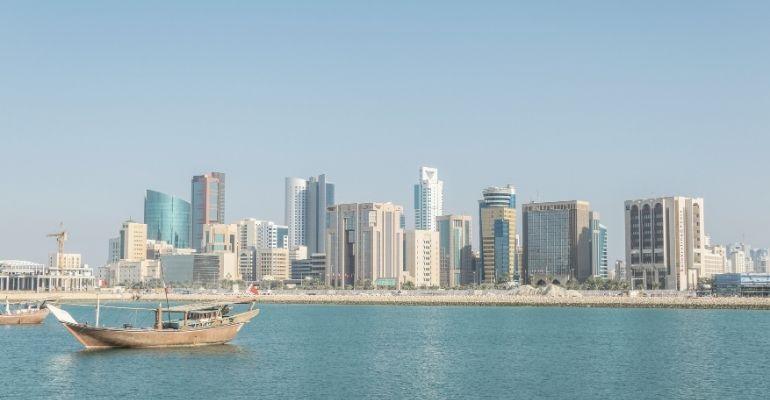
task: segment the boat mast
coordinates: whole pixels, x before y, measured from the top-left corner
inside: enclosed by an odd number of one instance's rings
[[[164,276],[163,265],[161,262],[159,266],[160,267],[160,271],[161,279],[163,286],[163,288],[165,295],[167,305],[167,309],[170,308],[169,300],[168,295],[168,289],[167,289]],[[167,311],[167,317],[169,324],[171,321],[171,313]]]
[[[97,294],[96,314],[95,317],[95,327],[99,327],[100,317],[100,297],[98,293]]]

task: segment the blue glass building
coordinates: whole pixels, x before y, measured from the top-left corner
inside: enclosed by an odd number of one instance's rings
[[[178,248],[190,248],[191,210],[191,204],[184,200],[159,192],[147,189],[144,204],[144,222],[147,226],[147,238],[150,240],[159,240],[164,241]]]

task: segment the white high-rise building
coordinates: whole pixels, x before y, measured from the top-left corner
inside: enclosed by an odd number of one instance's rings
[[[746,254],[743,250],[734,248],[730,250],[728,257],[729,272],[734,273],[745,273],[752,272],[749,267]]]
[[[323,253],[325,249],[325,240],[327,219],[327,210],[335,201],[335,185],[327,181],[325,173],[308,179],[294,178],[286,178],[285,197],[285,222],[288,228],[288,248],[293,248],[297,246],[307,246],[310,253]]]
[[[282,226],[278,225],[271,221],[266,221],[249,218],[238,222],[239,241],[242,248],[253,248],[257,249],[274,248],[280,248],[285,247],[280,233]]]
[[[704,224],[704,203],[703,198],[675,197],[631,200],[625,202],[625,219],[627,276],[632,288],[655,289],[692,290],[696,288],[703,261],[703,255],[707,242]]]
[[[288,227],[288,244],[290,248],[306,244],[306,210],[307,188],[307,180],[299,178],[285,178],[285,223]]]
[[[702,269],[700,275],[701,278],[711,278],[715,275],[725,273],[727,266],[726,248],[723,246],[713,245],[707,245],[703,254],[702,265]]]
[[[419,183],[414,186],[415,230],[437,230],[437,226],[436,217],[443,215],[443,181],[438,180],[438,169],[424,166],[420,168],[420,178]]]
[[[727,250],[727,255],[730,272],[737,273],[748,273],[757,272],[755,268],[754,261],[751,255],[753,251],[750,245],[742,243],[733,243]]]
[[[439,232],[426,230],[410,230],[405,232],[405,254],[406,270],[408,274],[408,279],[412,281],[415,287],[439,287],[441,282],[440,275],[440,259]]]

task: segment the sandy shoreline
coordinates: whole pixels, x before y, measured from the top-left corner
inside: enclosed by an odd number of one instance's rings
[[[258,303],[275,304],[326,304],[349,305],[400,305],[423,306],[474,306],[579,307],[633,308],[721,309],[770,310],[770,298],[711,297],[707,298],[672,297],[631,297],[609,296],[558,297],[491,294],[416,295],[412,294],[392,295],[320,294],[315,295],[301,294],[281,294],[261,295],[255,298]],[[57,298],[61,301],[95,301],[98,294],[93,292],[56,293],[9,292],[0,294],[3,297],[7,296],[9,301],[36,300],[48,298]],[[243,298],[245,296],[221,294],[169,294],[169,300],[186,302],[205,301],[229,301]],[[130,293],[99,293],[101,301],[135,301],[134,295]],[[140,301],[165,301],[164,294],[141,294]]]

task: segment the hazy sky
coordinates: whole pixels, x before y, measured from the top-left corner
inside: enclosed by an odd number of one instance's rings
[[[253,217],[283,222],[283,178],[327,173],[336,184],[338,202],[392,201],[406,206],[409,226],[413,224],[412,191],[420,165],[436,166],[445,185],[445,211],[475,216],[482,187],[514,183],[520,201],[588,199],[609,228],[611,262],[623,255],[623,200],[631,198],[679,194],[705,197],[706,230],[718,242],[746,241],[757,246],[768,246],[770,108],[770,2],[646,1],[478,2],[388,2],[281,1],[149,2],[5,1],[0,4],[0,163],[3,171],[0,198],[0,258],[44,261],[56,242],[44,237],[63,221],[70,233],[67,251],[80,252],[91,266],[105,263],[108,241],[126,218],[142,219],[144,189],[151,188],[190,199],[190,176],[212,170],[228,173],[227,220]]]

